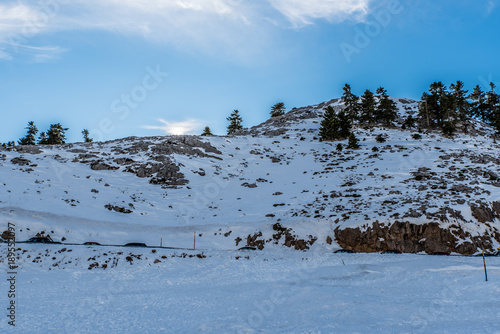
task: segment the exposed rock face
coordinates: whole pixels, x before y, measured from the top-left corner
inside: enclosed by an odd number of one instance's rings
[[[132,210],[125,208],[117,206],[111,205],[112,204],[108,204],[104,206],[106,207],[105,208],[109,210],[109,211],[113,211],[121,213],[125,213],[128,214],[133,212]]]
[[[181,172],[179,166],[172,162],[167,158],[163,157],[162,159],[156,159],[162,161],[154,164],[149,163],[147,164],[135,164],[128,167],[123,171],[133,173],[142,178],[148,177],[147,178],[151,177],[150,182],[152,184],[159,184],[168,186],[172,187],[184,185],[189,182]]]
[[[18,153],[37,154],[41,153],[43,151],[36,145],[20,145],[15,148]]]
[[[14,239],[15,239],[15,233],[7,230],[5,230],[1,235],[1,239],[5,240]]]
[[[221,158],[211,154],[223,154],[209,143],[201,140],[195,136],[175,136],[158,142],[158,138],[141,138],[131,137],[113,141],[113,143],[118,143],[122,144],[131,142],[131,145],[112,146],[112,150],[115,155],[127,155],[124,157],[119,157],[114,159],[110,159],[108,154],[78,149],[71,150],[72,153],[79,153],[78,157],[74,158],[73,162],[77,162],[89,164],[92,170],[104,171],[112,171],[120,169],[120,165],[125,167],[122,171],[132,173],[141,178],[149,178],[150,184],[162,185],[165,187],[174,188],[190,183],[181,172],[179,167],[169,156],[175,154],[208,158],[213,158],[221,160]],[[149,162],[145,163],[136,161],[138,160],[144,160],[144,156]],[[199,174],[203,176],[207,173],[200,169]],[[137,160],[133,159],[136,155],[140,155]],[[118,166],[111,165],[115,162]]]
[[[253,235],[248,235],[247,240],[247,246],[256,247],[261,250],[264,248],[265,242],[264,240],[258,240],[258,238],[262,236],[262,232],[258,232]]]
[[[357,228],[336,229],[335,234],[336,240],[342,248],[352,250],[358,252],[375,252],[384,251],[390,249],[397,249],[406,253],[417,253],[423,251],[427,253],[438,252],[455,252],[466,255],[470,255],[482,249],[489,251],[493,250],[491,236],[487,235],[479,237],[473,237],[458,226],[454,225],[448,229],[441,228],[438,223],[430,223],[421,225],[413,224],[406,222],[396,222],[389,226],[382,224],[376,223],[364,230]],[[500,235],[497,233],[493,236],[499,241]],[[467,238],[472,241],[460,242]]]
[[[270,243],[279,244],[284,238],[283,245],[287,247],[292,247],[296,250],[307,250],[316,242],[317,238],[309,235],[309,240],[301,239],[297,236],[293,234],[292,228],[286,228],[277,223],[273,225],[273,230],[277,232],[271,236],[272,238],[265,240],[259,238],[263,236],[262,232],[258,232],[253,235],[247,235],[247,246],[256,247],[261,250],[265,247],[266,244]],[[237,246],[242,239],[239,237],[235,239]]]
[[[96,162],[91,163],[91,169],[94,170],[100,171],[103,170],[108,170],[106,171],[112,170],[116,170],[120,168],[118,167],[111,166],[103,162],[98,161],[94,161]]]
[[[477,219],[478,221],[482,223],[489,222],[493,222],[495,218],[500,219],[500,202],[496,201],[492,202],[491,207],[484,205],[484,204],[480,206],[471,206],[471,210],[473,217]]]
[[[20,166],[24,166],[32,164],[31,163],[31,161],[23,158],[19,158],[17,157],[12,159],[11,158],[11,163],[16,164]]]
[[[154,143],[147,140],[134,137],[131,137],[115,141],[117,143],[129,141],[134,143],[130,146],[123,149],[117,146],[113,151],[125,154],[137,154],[141,152],[146,152],[150,151],[152,154],[159,155],[166,155],[177,154],[204,157],[208,157],[219,158],[208,154],[209,153],[222,154],[221,152],[207,142],[202,141],[195,136],[173,136],[159,143]]]
[[[194,136],[178,136],[168,140],[160,144],[153,146],[151,149],[154,154],[171,154],[175,153],[187,155],[193,155],[197,156],[206,157],[211,156],[198,149],[200,148],[209,153],[222,154],[219,150],[207,143],[200,140]]]

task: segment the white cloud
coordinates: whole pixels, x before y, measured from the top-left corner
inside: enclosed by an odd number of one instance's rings
[[[157,130],[161,130],[164,134],[171,135],[176,135],[195,134],[194,131],[200,132],[199,130],[202,128],[203,124],[201,121],[194,119],[190,118],[183,121],[178,122],[168,121],[161,119],[157,119],[163,125],[151,126],[142,126],[146,129]]]
[[[11,60],[15,54],[27,55],[35,62],[45,62],[55,58],[66,50],[57,46],[34,46],[30,44],[30,40],[35,36],[51,29],[50,20],[54,13],[40,6],[34,7],[25,4],[9,2],[11,3],[0,4],[0,59],[7,60]]]
[[[289,19],[291,23],[298,27],[313,23],[316,19],[325,19],[334,22],[341,22],[353,18],[360,21],[368,12],[371,0],[269,0],[272,5],[280,12]]]
[[[5,46],[16,44],[25,46],[32,45],[35,37],[41,34],[73,30],[96,30],[128,35],[137,35],[158,43],[165,43],[194,51],[201,51],[218,54],[225,53],[233,56],[252,57],[251,53],[263,48],[271,39],[273,23],[283,22],[283,18],[291,22],[294,27],[300,27],[312,23],[318,19],[326,19],[333,22],[362,17],[367,11],[370,0],[261,0],[253,1],[231,0],[44,0],[3,0],[0,6],[0,49],[3,54],[12,55],[23,50],[5,50]],[[7,59],[10,57],[0,54],[0,58]]]

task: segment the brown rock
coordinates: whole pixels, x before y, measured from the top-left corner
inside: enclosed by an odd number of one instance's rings
[[[359,228],[349,228],[341,229],[338,227],[335,231],[335,236],[336,240],[343,249],[351,249],[357,252],[378,252],[390,249],[397,249],[406,253],[417,253],[423,251],[427,253],[438,252],[455,252],[466,255],[470,255],[474,253],[479,249],[492,250],[492,243],[490,235],[478,236],[472,236],[468,233],[464,231],[458,226],[448,229],[440,227],[438,223],[431,223],[419,225],[406,222],[396,222],[389,226],[383,226],[375,222],[364,231]],[[472,242],[459,242],[467,238],[471,238]]]

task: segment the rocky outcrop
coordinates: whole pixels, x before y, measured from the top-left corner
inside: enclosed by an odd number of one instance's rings
[[[20,145],[15,147],[15,150],[19,153],[34,154],[38,154],[42,153],[42,151],[39,147],[38,145]]]
[[[466,255],[471,255],[482,249],[489,251],[493,251],[492,242],[492,237],[500,242],[500,236],[497,232],[492,236],[487,234],[482,236],[473,236],[466,232],[458,225],[453,225],[449,228],[443,228],[437,223],[431,223],[419,225],[406,222],[395,222],[390,225],[386,225],[378,223],[374,223],[370,226],[363,229],[358,227],[356,228],[335,229],[335,237],[337,242],[342,248],[352,250],[358,252],[378,252],[392,249],[396,249],[406,253],[413,253],[424,252],[428,253],[439,252],[455,252]]]
[[[209,154],[209,153],[218,154],[222,154],[217,148],[213,147],[210,143],[202,141],[195,136],[172,136],[167,139],[160,142],[154,142],[144,139],[134,137],[126,138],[115,142],[132,141],[132,145],[125,148],[119,146],[113,147],[113,151],[121,154],[134,155],[143,152],[151,153],[154,155],[170,155],[175,154],[188,155],[202,157],[211,157],[221,159],[217,157]]]
[[[297,235],[292,234],[292,229],[283,227],[281,224],[277,223],[273,225],[273,230],[278,233],[273,234],[273,239],[275,244],[279,244],[282,239],[285,239],[283,245],[287,247],[292,247],[297,250],[306,250],[310,248],[309,246],[313,245],[317,239],[316,237],[309,236],[309,240],[299,239]]]
[[[6,240],[15,239],[15,233],[11,231],[5,230],[1,235],[1,239]]]
[[[107,204],[107,205],[103,206],[110,211],[114,211],[116,212],[128,214],[133,212],[132,210],[122,207],[116,206],[111,204]]]
[[[493,201],[490,206],[483,204],[479,206],[475,205],[471,205],[471,208],[472,216],[482,223],[489,222],[493,222],[495,218],[500,220],[500,202],[496,201]]]
[[[111,170],[115,170],[119,169],[119,167],[111,166],[103,162],[99,161],[96,161],[91,163],[91,169],[93,170],[100,171],[104,170],[108,171]]]
[[[172,162],[166,157],[162,157],[161,160],[158,156],[156,160],[162,161],[157,163],[137,164],[131,165],[124,170],[126,172],[133,173],[142,178],[151,178],[150,181],[151,184],[155,184],[164,185],[170,187],[174,187],[184,185],[189,182],[181,172],[179,166]]]
[[[248,235],[247,240],[247,246],[254,247],[258,248],[260,250],[264,249],[265,241],[266,240],[260,240],[257,238],[262,237],[262,232],[258,232],[253,235]]]
[[[31,164],[31,161],[23,158],[16,157],[16,158],[11,159],[11,163],[14,164],[16,164],[20,166],[26,166]]]
[[[307,250],[316,242],[317,238],[310,235],[308,236],[308,240],[301,239],[296,235],[293,234],[293,230],[290,228],[284,228],[281,224],[277,223],[273,225],[273,229],[276,233],[272,234],[272,238],[266,239],[260,239],[264,235],[260,231],[252,235],[247,235],[247,246],[255,247],[261,250],[264,249],[265,245],[270,243],[279,244],[282,242],[283,245],[290,248],[294,248],[296,250]],[[239,237],[235,239],[237,246],[242,239]]]
[[[208,158],[213,158],[221,160],[221,158],[212,154],[222,154],[218,149],[214,147],[209,143],[201,140],[195,136],[172,136],[160,141],[161,137],[141,138],[131,137],[113,141],[113,143],[128,144],[130,141],[130,145],[112,146],[112,152],[116,155],[127,155],[112,159],[106,158],[110,154],[95,152],[89,152],[79,149],[72,150],[72,153],[80,153],[72,162],[77,162],[89,164],[92,170],[103,171],[112,171],[120,169],[120,166],[124,166],[123,172],[132,173],[141,178],[149,178],[150,184],[162,185],[169,188],[175,188],[189,183],[184,174],[180,172],[180,167],[172,161],[170,156],[175,154]],[[203,176],[207,173],[200,169],[199,174]],[[136,155],[140,155],[141,159],[132,159]],[[144,155],[148,162],[144,164]],[[117,164],[118,166],[113,166],[110,162]]]

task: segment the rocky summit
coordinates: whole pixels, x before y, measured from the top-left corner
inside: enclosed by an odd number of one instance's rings
[[[433,131],[402,130],[401,126],[406,117],[418,113],[418,101],[393,98],[399,110],[398,120],[390,127],[355,127],[353,131],[359,140],[360,149],[346,149],[347,141],[319,141],[319,129],[325,108],[330,105],[338,112],[344,105],[338,100],[296,109],[251,128],[244,129],[232,136],[198,136],[132,137],[106,142],[69,144],[57,146],[18,146],[0,151],[0,221],[16,224],[16,239],[24,240],[43,232],[55,240],[73,243],[95,242],[120,245],[131,242],[177,247],[194,247],[208,249],[233,249],[245,246],[264,248],[289,247],[305,251],[314,247],[341,248],[362,252],[375,252],[394,249],[410,253],[454,252],[469,255],[482,251],[491,251],[500,246],[500,145],[495,142],[494,131],[480,121],[470,120],[469,132],[448,137]]]

